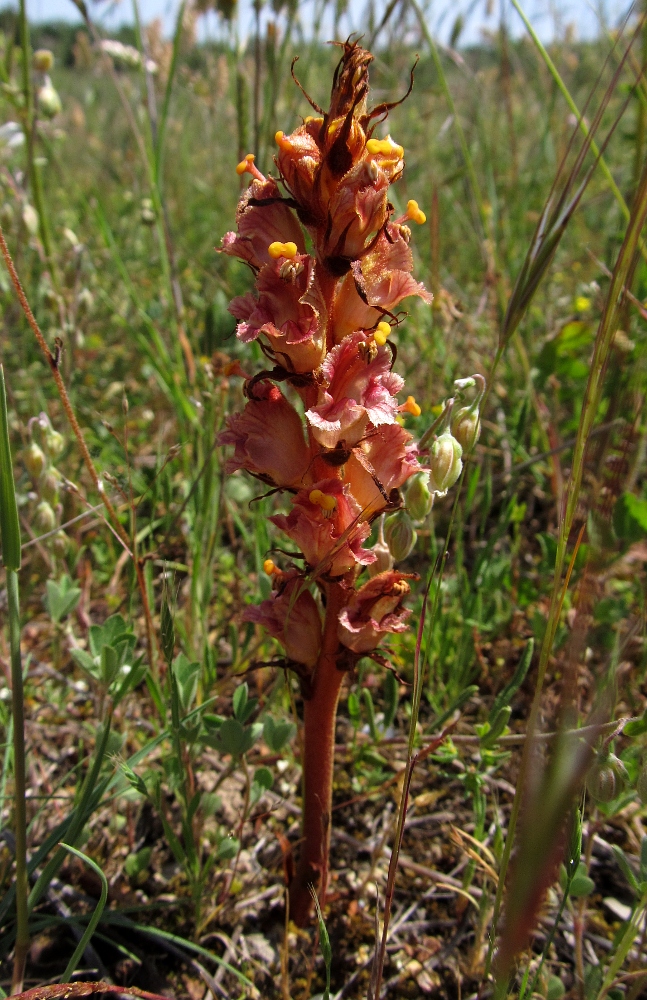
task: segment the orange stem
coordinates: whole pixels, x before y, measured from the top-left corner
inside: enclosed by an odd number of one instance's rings
[[[344,674],[337,666],[339,643],[337,636],[338,615],[348,600],[350,592],[339,583],[330,583],[327,588],[327,603],[321,651],[314,675],[312,697],[305,701],[304,714],[303,781],[303,838],[297,869],[290,887],[290,918],[301,928],[308,923],[313,903],[309,886],[314,886],[321,901],[325,898],[328,869],[336,713],[339,696]]]

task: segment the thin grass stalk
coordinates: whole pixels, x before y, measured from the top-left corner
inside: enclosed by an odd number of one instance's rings
[[[591,130],[585,121],[553,61],[538,37],[518,0],[511,0],[548,70],[570,109],[575,116],[579,127],[586,139],[590,139],[590,147],[593,154],[598,160],[600,167],[615,198],[626,220],[629,221],[630,215],[630,209],[617,185],[609,168],[600,150],[591,135]]]
[[[51,371],[64,410],[77,442],[86,467],[96,489],[103,501],[115,532],[126,551],[132,556],[129,538],[107,493],[95,467],[71,403],[59,369],[59,358],[52,354],[34,316],[22,286],[1,228],[0,229],[0,248],[13,286],[24,313]],[[145,617],[146,627],[147,648],[150,670],[156,675],[156,667],[153,624],[141,562],[135,561],[134,564]]]
[[[54,268],[50,232],[46,213],[41,174],[35,158],[35,139],[36,117],[31,69],[32,55],[26,6],[26,0],[20,0],[19,16],[21,51],[22,49],[22,87],[24,104],[23,121],[27,159],[27,170],[39,224],[39,233],[46,260],[55,287],[57,283]]]
[[[186,0],[182,0],[178,12],[173,40],[173,46],[172,55],[157,132],[155,151],[155,176],[156,182],[161,188],[162,180],[162,172],[164,148],[164,142],[174,83],[178,62],[186,4]]]
[[[617,320],[624,298],[627,280],[634,263],[642,229],[647,217],[647,167],[645,167],[631,212],[629,224],[617,259],[596,338],[574,451],[571,472],[565,490],[563,506],[559,513],[559,531],[551,599],[540,655],[534,694],[527,726],[519,773],[499,876],[499,884],[492,925],[492,939],[486,967],[486,974],[489,970],[503,895],[503,891],[523,793],[534,746],[534,739],[547,667],[555,636],[568,580],[563,585],[562,579],[568,543],[579,498],[586,450],[594,421],[599,408],[608,360],[617,326]]]
[[[11,991],[16,994],[22,991],[26,958],[30,943],[27,904],[28,884],[27,859],[26,784],[23,677],[20,644],[20,619],[18,573],[21,563],[20,533],[10,449],[4,371],[0,364],[0,527],[3,562],[6,570],[7,606],[10,646],[12,690],[14,804],[16,933]]]

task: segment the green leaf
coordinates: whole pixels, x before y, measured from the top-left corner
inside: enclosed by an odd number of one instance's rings
[[[268,714],[264,719],[263,728],[263,737],[265,742],[270,750],[275,753],[280,753],[285,745],[292,740],[296,732],[296,727],[292,722],[285,720],[277,720]]]
[[[647,731],[647,708],[641,718],[627,722],[623,728],[623,735],[630,737],[634,737],[642,735]]]
[[[47,610],[53,622],[58,624],[77,606],[81,596],[81,590],[75,586],[69,576],[64,574],[58,582],[51,580],[46,581],[46,590],[44,601]]]
[[[257,784],[264,790],[271,790],[273,783],[273,776],[271,770],[265,766],[261,766],[255,770],[253,780]]]
[[[254,698],[248,699],[248,686],[245,681],[243,684],[238,686],[235,691],[233,697],[233,706],[235,718],[242,724],[246,723],[257,707],[258,699]]]
[[[71,652],[72,657],[77,665],[86,672],[92,676],[95,680],[99,680],[99,664],[95,658],[90,655],[87,651],[81,649],[73,648]]]
[[[647,501],[630,493],[625,493],[615,502],[612,519],[614,531],[619,538],[628,543],[639,541],[647,535]]]
[[[586,1000],[596,1000],[601,987],[603,977],[601,965],[590,965],[585,967],[584,986],[584,993]]]
[[[571,881],[569,892],[569,896],[576,898],[581,898],[589,895],[595,890],[595,883],[589,876],[584,873],[578,871]]]
[[[236,838],[229,836],[225,836],[219,843],[216,852],[217,858],[220,860],[231,860],[237,855],[240,846],[239,842]]]
[[[234,758],[238,758],[250,750],[260,733],[262,726],[243,727],[237,719],[230,718],[224,720],[218,731],[214,736],[212,744],[226,753],[231,754]]]
[[[152,852],[152,847],[145,847],[136,853],[128,855],[124,862],[124,870],[127,876],[132,879],[136,878],[148,869]]]
[[[511,713],[511,709],[509,705],[504,705],[490,723],[489,729],[481,738],[481,747],[488,748],[492,747],[503,733],[507,726]]]
[[[565,994],[565,985],[559,977],[552,975],[548,981],[546,992],[546,1000],[560,1000]]]
[[[612,850],[616,860],[633,892],[638,896],[640,893],[640,886],[635,874],[623,850],[617,845],[612,845]],[[642,848],[641,853],[642,856]]]
[[[9,437],[6,395],[3,365],[0,365],[0,531],[3,561],[6,569],[18,571],[21,565],[21,549],[20,530],[16,500]]]
[[[100,656],[100,678],[106,688],[110,686],[117,677],[119,670],[119,658],[115,649],[111,646],[103,646]]]
[[[525,647],[512,679],[510,681],[496,697],[489,715],[490,724],[494,719],[503,707],[509,704],[515,694],[523,682],[531,664],[534,650],[534,639],[530,638]]]

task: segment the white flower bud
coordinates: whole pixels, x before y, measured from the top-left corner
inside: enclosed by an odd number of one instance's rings
[[[62,111],[62,105],[60,97],[48,78],[45,83],[38,91],[38,107],[40,112],[45,118],[52,119]]]
[[[28,203],[23,206],[22,216],[23,222],[28,232],[31,236],[35,236],[38,232],[39,226],[39,222],[37,212],[31,204]]]
[[[386,519],[384,529],[385,538],[394,562],[399,562],[407,558],[417,541],[417,535],[410,517],[405,510],[397,512]]]
[[[433,504],[433,494],[429,489],[430,475],[429,471],[415,473],[410,479],[406,495],[406,506],[409,513],[414,522],[419,522],[424,520],[431,511]]]
[[[34,518],[34,522],[38,530],[43,534],[53,530],[56,526],[56,517],[54,511],[51,506],[47,501],[41,501],[36,508]]]
[[[452,434],[459,443],[465,453],[469,453],[477,442],[480,435],[481,426],[479,408],[463,407],[456,412],[452,424]]]
[[[45,447],[48,454],[51,459],[54,460],[60,456],[65,446],[65,440],[62,434],[50,427],[45,434]]]
[[[41,448],[35,442],[31,442],[24,452],[24,463],[32,479],[36,480],[40,477],[44,470],[46,462],[45,456]]]
[[[445,431],[432,444],[430,459],[431,482],[436,492],[443,495],[454,485],[462,470],[462,448],[460,444],[452,435],[450,431]]]

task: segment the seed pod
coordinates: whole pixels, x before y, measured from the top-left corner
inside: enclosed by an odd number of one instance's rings
[[[50,73],[54,65],[54,55],[49,49],[39,49],[33,52],[33,68],[37,71],[45,74]]]
[[[618,784],[615,772],[612,766],[608,762],[594,764],[587,778],[586,785],[589,792],[594,800],[603,803],[607,803],[611,801],[616,797]]]
[[[460,444],[452,435],[450,431],[445,431],[433,443],[430,456],[431,482],[436,492],[443,495],[454,485],[462,470],[462,448]]]
[[[26,449],[24,453],[24,463],[32,479],[38,480],[45,468],[46,462],[45,454],[36,442],[32,441]]]
[[[45,84],[38,90],[38,107],[40,112],[45,118],[52,119],[62,111],[62,105],[60,97],[55,89],[48,79]]]
[[[417,535],[410,517],[406,511],[402,510],[395,513],[386,519],[384,530],[385,539],[394,561],[399,562],[405,559],[409,555],[416,543]]]
[[[604,803],[609,802],[619,795],[628,776],[625,766],[621,760],[614,754],[608,751],[602,751],[590,771],[587,780],[587,787],[593,798]]]
[[[375,544],[372,549],[376,556],[376,561],[368,566],[368,573],[371,578],[383,572],[390,571],[393,567],[393,559],[389,547],[383,539]]]
[[[53,537],[51,543],[52,550],[57,557],[62,558],[67,554],[69,546],[69,539],[65,532],[60,529]]]
[[[51,504],[55,506],[59,501],[59,487],[61,479],[60,473],[55,469],[51,468],[45,474],[40,477],[38,485],[40,495]]]
[[[45,447],[50,459],[54,460],[60,456],[65,446],[65,440],[62,434],[50,427],[49,427],[45,434]]]
[[[141,202],[140,218],[143,224],[152,226],[155,222],[155,213],[153,209],[153,204],[151,199],[145,198]]]
[[[411,477],[406,495],[406,507],[413,521],[423,521],[430,512],[433,505],[433,495],[429,488],[430,473],[427,471],[417,473]]]
[[[477,442],[480,435],[481,428],[480,415],[477,407],[475,410],[470,407],[462,407],[457,412],[452,422],[452,433],[461,446],[464,453],[469,453]]]
[[[56,516],[50,504],[46,501],[41,501],[36,508],[34,518],[34,522],[39,531],[44,534],[53,530],[56,526]]]
[[[645,763],[639,773],[637,783],[637,792],[640,800],[643,805],[647,805],[647,763]]]
[[[28,232],[32,236],[34,236],[38,233],[39,223],[37,212],[31,204],[28,203],[23,206],[22,216],[23,222]]]

